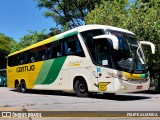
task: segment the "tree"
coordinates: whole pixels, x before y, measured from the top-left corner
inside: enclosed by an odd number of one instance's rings
[[[18,42],[14,41],[12,41],[9,43],[10,53],[20,50],[20,46],[19,46]]]
[[[50,32],[51,31],[47,36],[48,37],[50,37],[61,33],[62,31],[56,28],[50,28]]]
[[[0,56],[1,54],[0,59],[0,69],[5,68],[6,68],[6,58],[7,56],[10,52],[10,47],[9,46],[10,42],[14,41],[13,38],[11,38],[7,36],[4,34],[0,33]]]
[[[12,41],[11,41],[9,45],[10,49],[10,51],[11,53],[19,50],[29,46],[30,45],[34,44],[35,43],[43,40],[51,36],[49,34],[47,35],[45,34],[45,30],[42,30],[42,31],[38,33],[39,32],[35,31],[28,30],[29,33],[24,36],[21,38],[20,37],[20,42]]]
[[[126,19],[126,15],[127,13],[126,6],[129,4],[125,3],[121,4],[119,2],[115,1],[109,2],[111,1],[104,1],[104,0],[101,2],[103,3],[99,5],[97,4],[94,10],[88,13],[86,17],[85,18],[86,23],[89,24],[97,24],[110,25],[119,27],[123,26],[124,23]]]
[[[18,49],[22,49],[28,46],[43,40],[47,38],[47,36],[45,34],[45,30],[43,30],[39,33],[36,31],[34,31],[28,30],[29,33],[24,36],[25,37],[20,38],[20,42],[18,44]]]
[[[102,3],[101,2],[101,0],[34,0],[37,2],[37,6],[40,8],[45,8],[49,10],[45,12],[45,17],[51,17],[56,22],[57,26],[60,26],[62,30],[65,29],[70,29],[78,26],[83,25],[85,24],[84,19],[84,18],[87,14],[89,12],[94,9],[95,5],[95,3],[98,4]]]

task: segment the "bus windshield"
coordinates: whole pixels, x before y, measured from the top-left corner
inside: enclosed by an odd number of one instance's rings
[[[139,44],[135,36],[130,34],[116,31],[109,30],[111,31],[108,31],[106,32],[116,36],[118,38],[119,42],[119,50],[113,50],[112,55],[114,60],[121,69],[122,70],[130,72],[134,70],[145,70],[147,66],[146,67],[144,56],[142,49],[143,48],[141,48],[137,50],[137,49],[139,45]]]

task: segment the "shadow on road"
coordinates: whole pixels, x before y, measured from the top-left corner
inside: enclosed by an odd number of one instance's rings
[[[108,97],[106,93],[106,95],[100,94],[96,94],[92,96],[91,97],[91,98],[100,99],[114,100],[117,101],[130,101],[141,100],[146,99],[150,99],[152,98],[147,96],[143,95],[145,96],[141,96],[139,95],[140,96],[132,94],[130,95],[126,94],[125,96],[125,94],[121,95],[110,95],[112,96],[108,95]]]
[[[101,94],[93,94],[89,97],[95,99],[101,99],[106,100],[104,99],[108,100],[123,101],[131,101],[140,100],[147,99],[151,99],[151,97],[145,96],[145,95],[144,93],[142,97],[142,94],[140,95],[139,96],[137,92],[137,94],[135,93],[133,94],[129,94],[131,95],[126,94],[125,96],[125,94],[121,95],[115,95],[105,94],[107,95]],[[27,93],[23,93],[26,94],[34,94],[47,95],[51,95],[62,96],[75,97],[79,98],[74,94],[76,93],[68,93],[60,91],[46,90],[28,90]],[[11,91],[16,92],[15,90],[11,90]]]
[[[48,90],[27,90],[27,92],[22,94],[34,94],[47,95],[51,95],[64,96],[76,97],[75,93],[68,93],[60,91]],[[15,90],[11,90],[9,91],[18,92]]]

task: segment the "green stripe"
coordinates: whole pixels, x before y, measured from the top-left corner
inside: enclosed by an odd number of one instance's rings
[[[78,34],[78,33],[79,32],[75,31],[68,34],[65,34],[63,37],[65,38],[73,35]]]
[[[43,82],[46,78],[51,67],[54,61],[54,59],[45,61],[44,62],[39,73],[37,78],[35,82],[35,84],[39,84],[43,83]]]
[[[148,73],[144,73],[146,74],[142,74],[141,73],[140,78],[147,78],[148,77]]]
[[[50,84],[54,82],[58,76],[63,65],[67,57],[59,57],[61,58],[57,58],[53,60],[44,61],[44,63],[39,74],[35,83],[36,84]]]
[[[65,60],[66,60],[66,57],[62,57],[55,59],[51,67],[46,79],[45,80],[42,84],[50,84],[54,82],[58,76],[61,69],[63,65]]]
[[[53,41],[59,40],[70,36],[78,34],[78,32],[77,31],[73,31],[73,32],[66,34],[62,36],[57,37],[56,35],[56,38],[53,39]]]

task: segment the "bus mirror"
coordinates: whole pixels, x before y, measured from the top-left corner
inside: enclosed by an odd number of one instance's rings
[[[153,54],[155,54],[155,45],[153,43],[146,41],[140,41],[140,47],[142,45],[146,45],[151,46],[152,55]]]
[[[119,44],[118,39],[116,36],[110,34],[108,35],[101,35],[93,37],[93,39],[100,39],[104,38],[109,40],[110,39],[111,40],[113,44],[113,48],[116,50],[120,49],[119,48]]]

